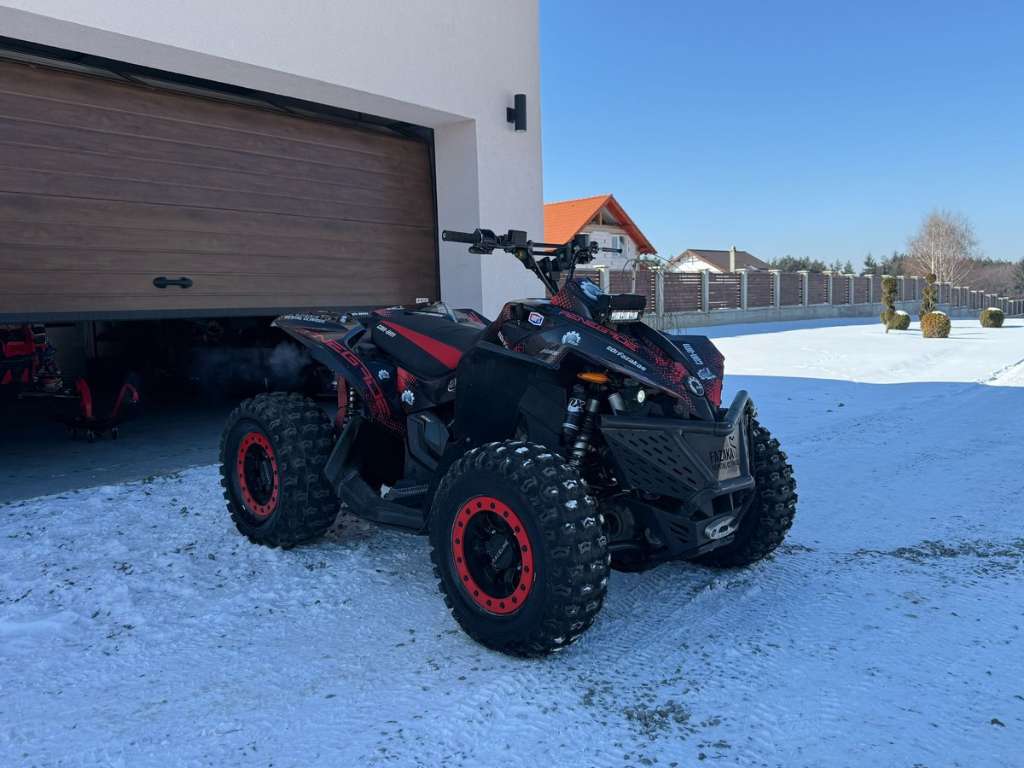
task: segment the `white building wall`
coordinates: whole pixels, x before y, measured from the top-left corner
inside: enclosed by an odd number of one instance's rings
[[[593,262],[614,269],[620,269],[628,266],[632,267],[632,261],[637,258],[638,252],[637,243],[621,228],[616,226],[592,224],[580,231],[588,235],[592,241],[596,241],[602,247],[613,247],[613,237],[617,235],[625,238],[626,248],[622,254],[600,253]]]
[[[702,260],[696,259],[689,259],[684,261],[674,262],[668,270],[672,272],[698,272],[706,269],[713,273],[717,274],[721,272],[718,268]]]
[[[424,125],[435,130],[439,227],[467,230],[482,226],[499,231],[514,227],[538,235],[543,232],[539,62],[538,0],[155,0],[0,0],[0,35]],[[542,294],[539,282],[510,256],[470,257],[463,246],[441,243],[442,298],[457,305],[479,308],[491,316],[507,298]],[[516,92],[528,94],[528,132],[515,134],[504,115]]]

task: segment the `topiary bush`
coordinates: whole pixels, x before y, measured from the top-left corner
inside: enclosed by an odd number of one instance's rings
[[[906,312],[902,310],[895,310],[892,314],[888,323],[887,322],[886,330],[906,330],[909,328],[911,321],[910,315]]]
[[[923,320],[925,315],[936,310],[936,300],[937,296],[936,281],[937,279],[935,274],[930,273],[925,276],[926,284],[922,292],[922,296],[919,311],[919,319]]]
[[[983,327],[996,328],[1002,327],[1005,317],[1004,313],[1000,308],[990,307],[981,311],[979,316],[980,322]]]
[[[921,317],[921,328],[923,336],[927,338],[948,338],[951,327],[951,322],[948,315],[940,311],[932,311]]]
[[[890,325],[893,315],[896,311],[895,304],[898,293],[898,282],[896,278],[891,276],[884,276],[882,279],[882,298],[883,310],[880,316],[882,322],[886,327],[887,332],[890,329]]]

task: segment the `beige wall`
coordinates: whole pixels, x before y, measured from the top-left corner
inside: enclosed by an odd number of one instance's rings
[[[537,0],[154,0],[0,0],[0,35],[58,47],[424,125],[435,129],[439,227],[469,230],[481,225],[499,231],[513,227],[543,233]],[[493,314],[505,299],[540,294],[539,283],[509,256],[471,257],[462,246],[441,244],[442,295],[447,301]],[[516,134],[504,118],[515,92],[527,93],[529,131]]]

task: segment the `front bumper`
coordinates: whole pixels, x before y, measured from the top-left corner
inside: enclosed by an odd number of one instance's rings
[[[748,422],[754,406],[748,394],[741,390],[721,420],[713,421],[602,416],[600,431],[612,455],[618,480],[623,489],[636,492],[650,503],[637,499],[632,504],[644,506],[652,528],[658,531],[669,557],[693,556],[730,542],[755,485],[752,468]]]
[[[703,499],[752,488],[755,482],[751,473],[748,431],[746,427],[752,405],[748,393],[740,391],[721,421],[709,421],[619,416],[604,416],[601,420],[601,433],[612,452],[617,468],[620,482],[630,489],[698,504]]]

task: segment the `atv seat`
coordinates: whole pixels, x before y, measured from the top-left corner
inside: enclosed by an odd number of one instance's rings
[[[412,311],[390,310],[379,313],[371,328],[371,341],[409,372],[423,379],[435,379],[443,377],[454,371],[463,354],[473,347],[485,329],[454,322],[443,316]]]

